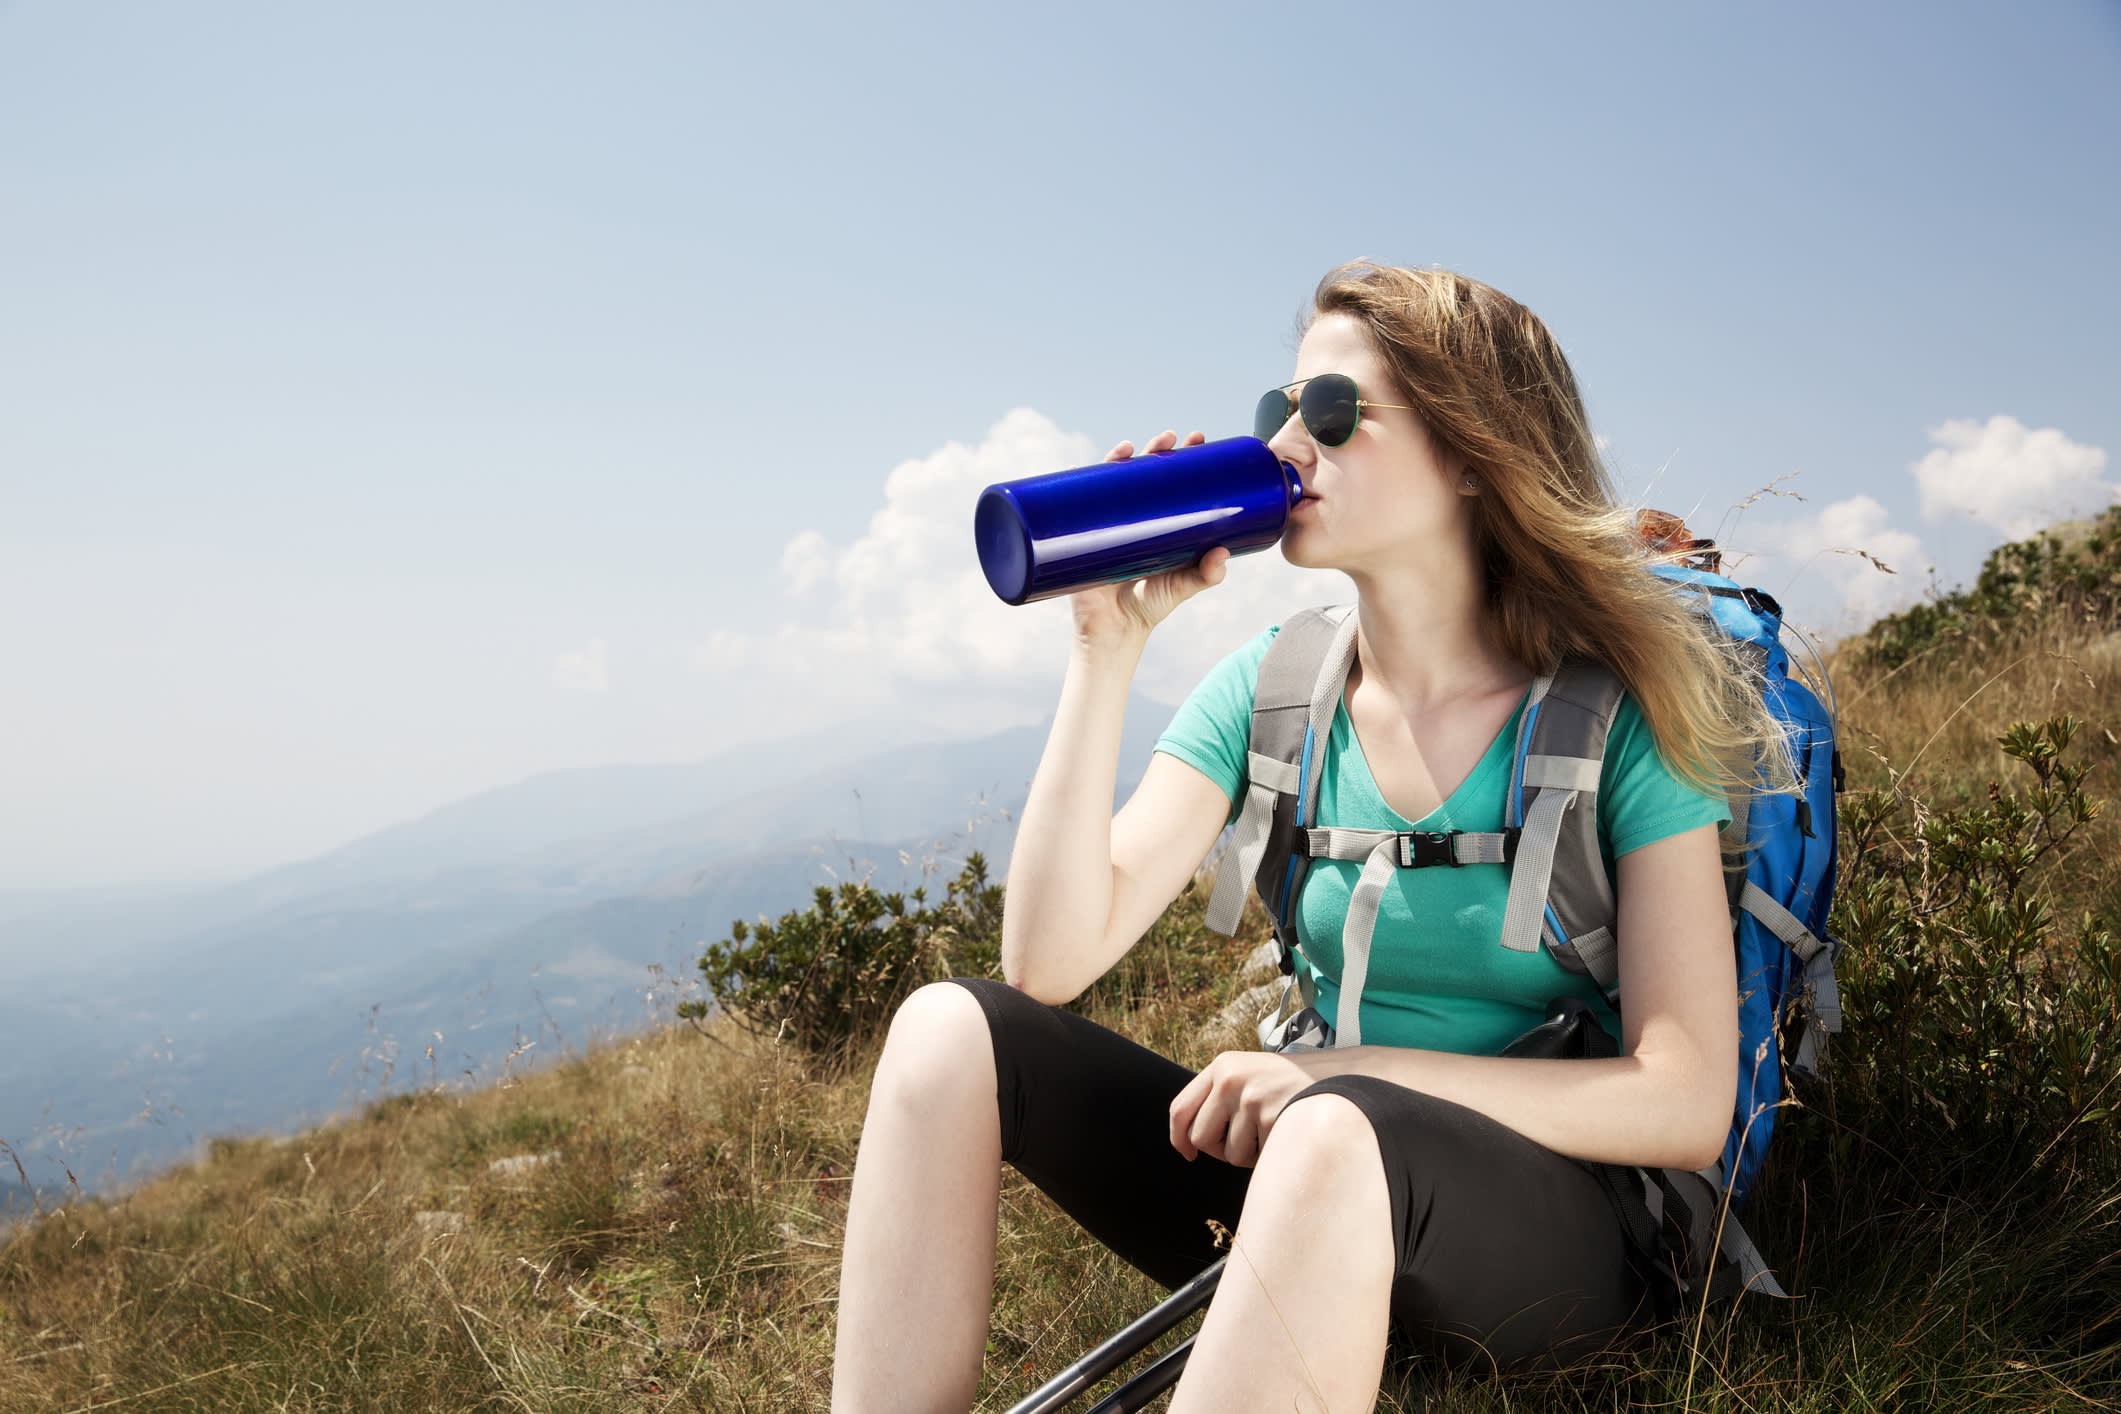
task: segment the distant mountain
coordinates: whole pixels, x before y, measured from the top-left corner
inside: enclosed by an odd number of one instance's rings
[[[554,771],[475,794],[316,857],[271,869],[231,884],[208,887],[173,885],[0,891],[0,973],[17,978],[100,967],[110,955],[221,926],[343,890],[359,892],[380,884],[403,884],[577,840],[698,812],[767,788],[793,768],[807,774],[832,768],[935,735],[906,722],[865,723],[860,735],[838,730],[737,747],[689,764],[628,764]]]
[[[925,866],[936,888],[972,847],[986,849],[999,878],[1047,729],[1036,726],[954,743],[900,743],[856,757],[816,741],[754,750],[750,760],[543,777],[460,803],[305,863],[180,901],[164,920],[208,921],[106,956],[93,973],[44,976],[0,995],[0,1138],[22,1153],[36,1183],[52,1182],[63,1155],[85,1182],[103,1183],[178,1157],[207,1134],[295,1125],[383,1087],[487,1073],[527,1037],[536,1057],[581,1040],[592,1026],[616,1031],[644,1023],[656,966],[667,983],[688,981],[703,944],[726,935],[730,921],[804,907],[814,886],[872,866],[887,885],[913,881]],[[1140,701],[1130,710],[1119,791],[1130,790],[1170,709]],[[602,828],[563,834],[568,815]]]

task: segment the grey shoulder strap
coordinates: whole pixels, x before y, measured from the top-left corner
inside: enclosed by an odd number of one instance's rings
[[[1282,902],[1301,881],[1290,878],[1292,864],[1301,869],[1306,862],[1296,849],[1303,800],[1315,802],[1327,735],[1354,653],[1357,622],[1350,605],[1303,610],[1285,622],[1269,646],[1258,671],[1250,729],[1243,801],[1233,838],[1218,873],[1205,921],[1209,929],[1233,935],[1239,923],[1247,885],[1256,886],[1285,949],[1294,945],[1293,928],[1286,928],[1280,916]],[[1314,745],[1306,762],[1304,749],[1308,739]]]
[[[1600,664],[1572,658],[1535,684],[1520,728],[1519,771],[1512,813],[1522,829],[1514,862],[1502,936],[1503,945],[1524,953],[1536,950],[1543,935],[1557,960],[1567,969],[1591,976],[1610,997],[1618,991],[1618,961],[1614,933],[1615,899],[1598,844],[1597,799],[1609,733],[1624,690],[1617,676]]]

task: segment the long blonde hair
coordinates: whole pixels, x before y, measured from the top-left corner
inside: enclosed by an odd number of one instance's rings
[[[1337,313],[1358,320],[1432,438],[1482,479],[1473,512],[1492,630],[1501,649],[1533,672],[1543,672],[1565,657],[1589,657],[1614,671],[1637,702],[1670,769],[1703,789],[1792,789],[1795,778],[1784,733],[1763,706],[1757,667],[1666,581],[1647,573],[1648,554],[1634,533],[1634,512],[1619,504],[1597,450],[1568,360],[1542,321],[1528,309],[1487,285],[1450,271],[1406,269],[1356,261],[1328,271],[1314,295],[1312,318]]]

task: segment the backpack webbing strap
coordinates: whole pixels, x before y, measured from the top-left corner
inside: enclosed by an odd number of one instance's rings
[[[1749,879],[1741,890],[1738,908],[1756,919],[1795,953],[1802,962],[1809,964],[1825,945],[1792,912]]]
[[[1300,831],[1299,851],[1310,858],[1343,861],[1366,860],[1383,840],[1396,841],[1395,857],[1399,868],[1510,863],[1516,840],[1513,832],[1423,831],[1387,831],[1340,827],[1317,827]]]
[[[1510,804],[1512,816],[1522,820],[1501,939],[1504,946],[1524,953],[1538,950],[1543,933],[1556,960],[1570,970],[1589,975],[1611,999],[1618,986],[1617,944],[1611,929],[1617,905],[1599,846],[1596,803],[1609,733],[1624,691],[1616,674],[1589,660],[1570,659],[1534,684],[1520,732],[1519,765]]]
[[[1602,762],[1598,759],[1544,755],[1530,755],[1525,762],[1523,783],[1528,786],[1592,793],[1599,789]]]
[[[1312,684],[1305,744],[1309,751],[1304,763],[1305,773],[1299,805],[1307,801],[1315,805],[1323,769],[1323,757],[1334,717],[1339,707],[1345,684],[1356,658],[1359,621],[1351,606],[1338,610],[1320,610],[1321,616],[1338,625]],[[1300,826],[1309,822],[1307,816],[1296,821]],[[1329,617],[1336,612],[1342,616],[1335,621]]]
[[[1255,684],[1244,797],[1233,838],[1220,866],[1205,921],[1207,927],[1227,935],[1236,932],[1248,887],[1255,886],[1275,919],[1275,933],[1282,946],[1284,971],[1290,969],[1294,930],[1278,913],[1300,884],[1304,861],[1292,860],[1294,832],[1304,824],[1305,801],[1315,801],[1327,737],[1355,646],[1356,621],[1351,607],[1304,610],[1283,624],[1261,661]]]
[[[1725,878],[1729,906],[1734,910],[1740,907],[1744,887],[1747,883],[1743,865],[1748,855],[1752,792],[1748,790],[1732,790],[1725,795],[1731,818],[1723,833],[1722,848],[1726,863]]]
[[[1661,1317],[1671,1319],[1685,1299],[1721,1299],[1747,1292],[1788,1299],[1760,1252],[1725,1200],[1717,1168],[1696,1172],[1580,1162],[1604,1188],[1636,1257],[1654,1274],[1652,1296]]]
[[[1548,791],[1541,794],[1528,811],[1512,871],[1501,941],[1503,946],[1517,952],[1535,952],[1539,947],[1549,886],[1559,842],[1562,815],[1577,799],[1576,791]]]
[[[1804,965],[1804,993],[1809,1012],[1789,1063],[1792,1069],[1805,1074],[1816,1074],[1817,1062],[1828,1035],[1840,1033],[1842,1022],[1834,964],[1841,944],[1830,936],[1823,940],[1811,932],[1790,910],[1748,879],[1740,893],[1738,908],[1752,917],[1787,946]]]
[[[1250,751],[1247,760],[1247,795],[1223,864],[1219,869],[1204,923],[1209,929],[1233,936],[1238,926],[1246,890],[1259,868],[1275,820],[1277,795],[1295,793],[1299,776],[1298,766]]]
[[[1707,1294],[1713,1298],[1749,1292],[1787,1299],[1788,1293],[1779,1285],[1757,1246],[1739,1223],[1735,1215],[1725,1206],[1717,1215],[1718,1226],[1716,1272],[1710,1277]]]
[[[1810,1014],[1804,1025],[1795,1054],[1789,1059],[1792,1069],[1809,1076],[1816,1076],[1819,1056],[1824,1048],[1826,1036],[1842,1032],[1842,1020],[1834,964],[1841,947],[1840,940],[1829,935],[1825,946],[1805,964],[1805,994]]]
[[[1343,965],[1337,1043],[1350,1046],[1361,1044],[1360,1005],[1383,891],[1399,869],[1441,865],[1452,867],[1474,863],[1503,864],[1513,854],[1514,839],[1508,832],[1390,831],[1327,826],[1299,831],[1299,853],[1313,859],[1324,858],[1347,862],[1362,861],[1364,867],[1351,893],[1342,932]]]
[[[1351,1046],[1361,1045],[1360,1004],[1367,976],[1376,919],[1385,887],[1397,875],[1399,849],[1396,835],[1382,831],[1383,836],[1370,851],[1350,898],[1342,932],[1343,962],[1340,1001],[1336,1011],[1338,1045]]]

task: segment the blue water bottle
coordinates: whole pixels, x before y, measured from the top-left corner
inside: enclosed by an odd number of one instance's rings
[[[988,583],[1003,601],[1015,605],[1067,594],[1098,584],[1129,581],[1192,564],[1217,545],[1236,555],[1266,549],[1279,541],[1290,510],[1304,495],[1297,473],[1256,438],[1241,436],[987,486],[974,512],[977,549]]]

